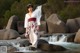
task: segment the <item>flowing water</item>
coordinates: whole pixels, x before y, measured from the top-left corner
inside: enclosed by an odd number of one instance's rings
[[[80,44],[69,42],[67,42],[67,36],[65,34],[61,34],[63,35],[60,35],[60,37],[54,35],[43,39],[47,40],[50,44],[51,44],[63,46],[65,48],[69,50],[66,51],[61,51],[57,52],[59,51],[53,53],[80,53]]]
[[[53,35],[49,37],[41,37],[41,39],[47,40],[46,41],[48,41],[50,44],[60,45],[60,46],[63,46],[64,48],[69,49],[67,51],[56,51],[56,52],[52,52],[52,53],[80,53],[80,44],[72,43],[71,42],[67,42],[67,36],[65,34],[59,35],[59,36],[58,35]],[[41,8],[42,6],[38,6],[36,10],[32,13],[37,14],[39,18],[38,20],[40,21],[40,17],[41,17]],[[25,48],[22,48],[21,49],[19,47],[17,47],[21,51],[23,50],[23,51],[26,51]],[[37,53],[41,53],[38,50]],[[30,53],[35,53],[34,51]],[[28,52],[24,52],[24,53],[28,53]],[[15,46],[15,44],[12,45]],[[18,44],[17,46],[19,46]],[[49,51],[48,53],[50,53]],[[39,12],[39,13],[38,12]],[[30,52],[30,51],[29,51]]]

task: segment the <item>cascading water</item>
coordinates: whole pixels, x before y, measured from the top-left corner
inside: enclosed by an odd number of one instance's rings
[[[50,36],[49,39],[50,42],[56,42],[57,40],[57,36]]]
[[[66,37],[63,33],[60,37],[58,35],[54,35],[50,36],[48,41],[51,42],[67,42],[67,35]]]
[[[75,51],[79,52],[80,48],[80,44],[73,43],[71,42],[67,42],[67,34],[61,34],[63,35],[59,34],[61,35],[53,35],[49,37],[48,38],[48,42],[51,44],[63,46],[65,48],[70,50],[71,51]],[[69,35],[69,34],[68,33],[68,35]]]
[[[60,38],[58,42],[67,42],[67,36],[66,36],[63,34]]]

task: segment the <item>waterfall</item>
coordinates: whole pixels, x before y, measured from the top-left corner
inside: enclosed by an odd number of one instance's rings
[[[57,40],[57,36],[50,36],[49,39],[50,42],[56,42]]]
[[[67,36],[66,36],[63,34],[60,38],[58,42],[67,42]]]
[[[48,41],[51,42],[67,42],[67,36],[63,34],[59,37],[60,36],[56,35],[50,36]]]

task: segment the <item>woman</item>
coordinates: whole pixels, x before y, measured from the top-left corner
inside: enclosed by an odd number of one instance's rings
[[[40,23],[41,13],[41,6],[38,6],[34,12],[33,9],[33,5],[32,4],[28,4],[27,7],[28,12],[25,16],[25,19],[24,26],[26,29],[26,31],[25,36],[29,35],[29,41],[31,44],[31,48],[37,48],[37,44],[38,36],[38,32]]]

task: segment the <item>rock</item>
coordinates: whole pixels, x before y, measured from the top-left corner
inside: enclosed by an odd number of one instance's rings
[[[67,50],[63,47],[58,45],[54,45],[50,44],[50,46],[53,46],[52,51],[64,51]]]
[[[75,37],[76,33],[70,33],[72,34],[68,34],[67,38],[67,42],[74,42]]]
[[[47,33],[47,28],[48,30],[46,21],[41,21],[40,30],[41,31],[45,31],[43,32]]]
[[[80,29],[80,17],[77,18],[75,18],[75,20],[77,23]]]
[[[19,42],[21,45],[21,47],[25,47],[30,45],[30,42],[27,40],[26,40]]]
[[[45,36],[44,33],[45,35],[45,31],[39,31],[38,33],[40,36],[41,37]]]
[[[6,27],[6,29],[13,29],[17,31],[17,25],[18,17],[16,15],[12,15],[14,16],[11,16]]]
[[[7,47],[7,53],[16,53],[13,51],[16,51],[16,48],[12,47]]]
[[[50,33],[65,33],[66,31],[66,26],[64,22],[63,22],[59,19],[57,14],[53,14],[47,19],[48,31]]]
[[[38,41],[38,45],[37,45],[39,49],[41,49],[43,45],[44,44],[48,44],[48,42],[44,40],[40,39]]]
[[[24,22],[25,21],[19,21],[17,22],[18,32],[21,34],[25,33]]]
[[[76,23],[75,19],[68,19],[66,25],[68,27],[68,31],[71,33],[73,33],[77,32],[79,28],[78,23]]]
[[[28,39],[30,37],[28,36],[25,37],[25,33],[21,35],[20,34],[21,39],[26,39],[24,38]]]
[[[0,40],[4,40],[15,39],[20,36],[18,32],[12,29],[2,29],[4,30],[0,30]]]
[[[2,30],[0,30],[0,39],[2,40],[4,36],[4,32],[8,31],[5,29]]]
[[[47,43],[43,43],[40,47],[41,50],[46,51],[52,51],[53,46],[51,46]]]
[[[58,45],[48,44],[43,43],[42,47],[41,45],[41,50],[46,51],[64,51],[67,50],[63,47]]]
[[[74,42],[79,43],[80,43],[80,30],[79,28],[78,32],[77,32],[75,37]]]

